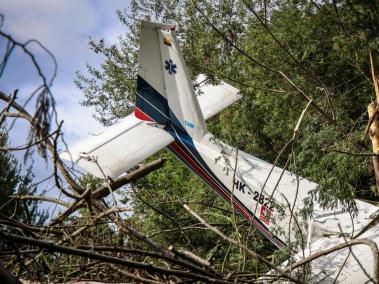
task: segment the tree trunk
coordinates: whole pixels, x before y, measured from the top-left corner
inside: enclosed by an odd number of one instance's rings
[[[368,105],[368,109],[369,121],[373,121],[372,122],[369,128],[369,135],[372,142],[373,153],[375,154],[379,154],[379,133],[378,122],[376,116],[376,112],[377,112],[375,103],[372,103]],[[373,166],[375,174],[376,186],[376,195],[379,195],[379,157],[377,156],[373,156]]]

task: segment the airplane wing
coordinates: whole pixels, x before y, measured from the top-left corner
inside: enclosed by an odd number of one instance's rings
[[[133,113],[119,122],[113,125],[100,134],[92,136],[71,147],[67,151],[60,154],[61,158],[75,163],[88,172],[99,178],[104,178],[108,177],[115,178],[174,141],[174,138],[167,132],[161,129],[161,125],[137,119]],[[241,97],[238,93],[237,89],[226,83],[223,82],[219,85],[215,86],[203,84],[200,85],[200,91],[201,95],[197,96],[202,111],[205,119],[211,118],[222,110],[236,101]],[[196,82],[203,82],[205,77],[200,75]]]
[[[154,123],[151,123],[140,120],[132,114],[99,134],[90,137],[80,142],[61,154],[60,158],[74,162],[88,172],[99,178],[103,179],[107,177],[115,178],[174,141],[173,137],[165,131],[159,128],[160,126]]]

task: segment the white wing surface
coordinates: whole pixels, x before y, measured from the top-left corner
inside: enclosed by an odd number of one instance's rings
[[[196,81],[200,83],[200,95],[197,96],[197,98],[205,120],[207,120],[214,116],[224,109],[240,99],[242,97],[239,93],[239,90],[225,82],[221,81],[221,84],[215,86],[207,84],[201,84],[200,82],[204,81],[205,78],[204,75],[200,75]]]
[[[126,171],[174,141],[171,135],[164,130],[160,129],[158,125],[140,120],[132,114],[113,126],[112,126],[105,131],[97,135],[87,138],[60,155],[61,158],[74,162],[82,168],[97,177],[102,178],[110,177],[113,178],[117,177]]]
[[[155,124],[140,120],[132,114],[110,127],[101,133],[90,137],[69,148],[69,150],[60,154],[61,158],[75,163],[85,170],[99,178],[104,178],[108,177],[115,178],[153,154],[157,152],[174,141],[173,137],[165,131],[161,129]],[[216,115],[222,110],[241,98],[239,94],[239,90],[224,82],[215,86],[203,84],[200,85],[200,91],[201,95],[197,96],[200,107],[206,120]],[[203,82],[205,77],[201,74],[196,81]]]

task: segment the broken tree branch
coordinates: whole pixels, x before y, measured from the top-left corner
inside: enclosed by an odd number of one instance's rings
[[[4,231],[3,236],[14,242],[22,243],[40,247],[40,248],[45,249],[52,252],[58,252],[66,254],[75,255],[96,260],[102,261],[108,263],[123,265],[132,268],[143,269],[148,271],[166,275],[173,275],[192,279],[200,281],[225,284],[230,284],[233,282],[226,281],[221,279],[213,278],[195,273],[172,269],[169,269],[157,266],[151,264],[133,261],[106,255],[104,255],[87,251],[69,247],[57,245],[52,242],[40,240],[32,238],[6,233]]]
[[[377,119],[378,110],[379,102],[379,90],[378,81],[374,67],[372,55],[370,50],[369,54],[370,60],[370,66],[372,77],[373,83],[376,99],[376,101],[368,105],[367,110],[368,108],[369,122],[366,128],[366,133],[368,133],[372,143],[373,153],[379,154],[379,127]],[[373,166],[375,175],[376,187],[376,195],[379,195],[379,157],[373,156],[372,161],[373,159]]]
[[[324,256],[336,251],[349,247],[356,245],[365,245],[369,246],[372,252],[373,256],[373,263],[374,279],[376,283],[378,283],[379,277],[379,270],[378,261],[379,253],[378,248],[375,242],[371,240],[361,239],[355,239],[332,247],[328,249],[319,251],[293,264],[291,268],[292,269],[292,270],[298,267],[308,263],[322,256]],[[290,268],[286,268],[283,272],[289,272]]]
[[[294,282],[295,283],[300,283],[302,282],[297,279],[296,279],[281,269],[274,265],[272,263],[262,256],[253,251],[245,246],[230,238],[225,235],[220,231],[216,228],[210,225],[202,218],[191,209],[188,205],[184,204],[183,207],[193,216],[200,222],[223,239],[223,240],[240,248],[250,255],[256,258],[261,261],[269,267],[279,273],[279,276],[282,276]]]

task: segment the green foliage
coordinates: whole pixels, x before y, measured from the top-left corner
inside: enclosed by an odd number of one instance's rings
[[[289,154],[293,153],[290,169],[320,185],[312,195],[327,207],[335,207],[339,202],[349,210],[354,210],[354,197],[373,198],[371,187],[375,184],[371,168],[371,157],[351,154],[372,152],[367,139],[362,140],[363,132],[367,122],[366,107],[374,98],[368,61],[369,50],[378,51],[379,6],[373,2],[349,1],[326,1],[320,2],[300,0],[295,1],[200,1],[194,1],[206,18],[197,10],[192,1],[145,0],[132,2],[130,10],[118,13],[120,19],[125,25],[127,33],[121,36],[118,45],[107,47],[103,41],[91,41],[90,46],[95,52],[105,55],[106,59],[99,70],[89,67],[89,76],[78,75],[77,84],[84,91],[86,98],[83,105],[96,107],[98,119],[105,124],[109,124],[130,112],[134,96],[135,83],[131,80],[136,76],[136,51],[138,40],[138,19],[147,17],[157,22],[176,22],[179,26],[178,36],[186,62],[193,76],[204,73],[215,83],[216,77],[238,87],[244,96],[242,100],[219,115],[208,123],[208,129],[222,140],[262,159],[273,162],[291,137],[299,117],[307,102],[278,72],[281,71],[330,116],[334,110],[336,124],[329,123],[325,117],[312,107],[306,113],[295,142],[286,149],[278,160],[279,166],[284,166]],[[251,228],[242,222],[238,234],[234,228],[234,218],[223,212],[231,210],[195,176],[168,155],[169,159],[164,168],[155,172],[134,185],[133,205],[134,211],[133,224],[163,242],[184,246],[191,245],[205,256],[209,256],[217,244],[215,236],[204,230],[191,229],[180,235],[174,228],[194,225],[194,221],[182,209],[182,202],[196,201],[195,210],[202,213],[210,223],[223,223],[223,231],[241,239],[258,250],[267,250],[268,246]],[[213,257],[220,267],[225,257],[232,259],[230,270],[240,263],[239,254],[221,246]],[[243,50],[250,58],[237,51],[231,43]],[[216,33],[207,19],[221,32]],[[256,15],[246,6],[245,2],[253,9]],[[246,265],[256,265],[252,262]]]
[[[34,200],[19,200],[13,196],[36,195],[37,187],[33,185],[33,178],[32,167],[28,168],[25,174],[21,172],[21,168],[16,159],[10,151],[0,151],[0,213],[4,217],[10,217],[14,220],[27,224],[36,225],[42,225],[48,219],[48,214],[44,210],[40,210],[38,201]],[[9,147],[8,142],[8,137],[7,133],[0,129],[0,147],[4,148]],[[0,242],[0,250],[10,250],[14,248],[14,244],[10,245],[10,243],[1,239]],[[20,233],[19,230],[6,227],[1,227],[1,230],[12,233]]]
[[[34,195],[38,189],[33,184],[33,179],[32,168],[27,169],[25,174],[21,173],[21,168],[15,158],[10,152],[4,151],[0,151],[0,173],[1,171],[0,180],[0,212],[7,216],[11,216],[16,220],[29,224],[43,224],[47,217],[46,213],[38,211],[38,202],[31,200],[21,200],[13,199],[12,196],[21,195]],[[2,130],[0,132],[0,147],[8,147],[8,134]]]
[[[214,266],[221,269],[225,257],[229,269],[237,269],[243,261],[239,250],[220,243],[218,236],[208,230],[189,215],[188,215],[182,204],[187,204],[194,210],[199,213],[213,225],[221,229],[227,235],[238,238],[245,243],[265,255],[270,254],[271,250],[267,250],[268,241],[262,236],[254,232],[248,222],[233,214],[233,210],[210,188],[204,184],[201,180],[172,156],[165,153],[167,160],[163,169],[155,171],[133,184],[131,193],[133,213],[130,220],[138,230],[148,235],[161,243],[174,245],[178,249],[189,249],[194,252],[213,262]],[[255,268],[260,265],[252,260],[247,265]],[[238,232],[235,228],[234,223],[238,223]]]

